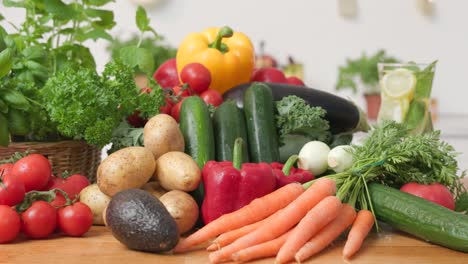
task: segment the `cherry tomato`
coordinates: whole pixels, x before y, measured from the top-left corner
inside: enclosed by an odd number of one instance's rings
[[[10,174],[12,169],[14,165],[15,164],[10,163],[6,163],[1,165],[0,166],[0,177],[1,175],[6,176],[8,174]]]
[[[191,91],[189,87],[185,86],[174,86],[172,89],[175,96],[180,97],[187,97],[191,95]]]
[[[165,105],[160,107],[160,113],[168,114],[169,115],[171,114],[171,110],[173,106],[174,105],[172,100],[168,97],[170,96],[168,94],[165,99]]]
[[[66,204],[66,200],[64,196],[59,192],[56,192],[56,196],[55,199],[50,202],[50,203],[54,208],[58,208],[64,206]]]
[[[204,100],[206,104],[211,104],[216,107],[223,103],[223,99],[221,95],[218,91],[212,89],[208,89],[199,96]]]
[[[143,119],[144,118],[140,117],[140,111],[136,110],[134,113],[127,117],[127,122],[132,126],[136,128],[140,128],[144,126],[146,124],[147,120]]]
[[[143,93],[148,94],[152,92],[152,89],[148,87],[144,87],[140,89],[140,93]]]
[[[251,79],[251,81],[263,82],[280,83],[287,83],[286,77],[285,76],[283,72],[275,68],[271,67],[265,67],[267,68],[262,68],[255,70]]]
[[[456,209],[455,208],[455,203],[452,195],[446,186],[439,183],[435,183],[427,185],[415,183],[416,182],[412,182],[404,185],[400,188],[400,190],[422,198],[440,205],[452,210]]]
[[[56,210],[53,206],[48,203],[44,201],[36,201],[32,203],[31,207],[22,213],[21,212],[22,226],[22,231],[29,237],[37,239],[44,238],[48,237],[55,229],[57,225],[57,214]]]
[[[304,82],[299,78],[294,76],[290,76],[289,78],[288,76],[286,80],[288,84],[303,86],[304,86]]]
[[[178,102],[175,106],[172,107],[171,112],[171,116],[178,122],[179,122],[180,112],[181,107],[183,100],[182,98],[182,100]]]
[[[199,63],[189,63],[181,70],[180,77],[182,82],[188,84],[192,91],[198,94],[200,94],[208,89],[211,83],[211,74],[207,68],[203,65]]]
[[[70,236],[81,236],[89,230],[92,225],[93,221],[93,214],[90,208],[86,204],[79,202],[72,205],[68,206],[58,209],[58,224],[60,229],[66,234]]]
[[[16,238],[20,231],[21,223],[20,217],[19,217],[18,213],[9,206],[5,205],[0,205],[0,244],[7,243],[12,241]]]
[[[49,188],[49,190],[56,188],[60,189],[67,193],[67,194],[71,200],[75,199],[75,198],[81,191],[83,189],[89,185],[90,184],[88,179],[84,176],[79,174],[74,174],[64,179],[59,177],[58,178]]]
[[[31,154],[17,161],[12,168],[11,173],[14,177],[18,177],[24,184],[26,192],[33,190],[40,190],[46,186],[50,177],[51,173],[51,165],[48,159],[42,155],[38,154]]]
[[[17,204],[23,200],[25,195],[25,190],[23,182],[19,179],[11,174],[7,174],[0,177],[0,205],[4,205],[13,206]]]

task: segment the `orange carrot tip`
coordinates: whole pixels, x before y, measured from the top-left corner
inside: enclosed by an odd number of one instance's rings
[[[374,217],[372,213],[368,210],[359,211],[355,220],[354,221],[350,231],[342,253],[343,257],[348,259],[352,257],[355,253],[359,251],[365,239],[372,228],[374,224]]]

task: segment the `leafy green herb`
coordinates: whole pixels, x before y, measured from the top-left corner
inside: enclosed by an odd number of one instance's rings
[[[346,66],[340,66],[339,71],[338,78],[336,86],[336,90],[351,89],[355,93],[357,92],[358,86],[357,80],[368,86],[371,90],[363,92],[368,93],[375,93],[379,92],[377,83],[379,79],[377,65],[380,62],[385,62],[389,63],[398,62],[398,60],[392,57],[386,55],[385,50],[379,50],[377,53],[369,57],[364,53],[362,54],[360,58],[354,59],[347,59]]]
[[[408,182],[415,182],[427,184],[437,182],[447,186],[456,198],[466,194],[466,190],[460,180],[465,175],[457,176],[458,166],[455,158],[457,154],[452,146],[440,140],[440,131],[436,131],[419,135],[412,134],[408,128],[393,121],[385,121],[380,126],[376,127],[362,145],[354,145],[352,150],[353,156],[353,166],[348,170],[341,173],[325,176],[336,181],[338,190],[336,195],[344,201],[358,208],[373,210],[367,191],[367,184],[371,182],[377,182],[397,188]],[[307,182],[306,187],[311,184]]]
[[[85,68],[77,70],[69,68],[50,78],[42,91],[46,109],[52,121],[57,124],[57,129],[62,135],[76,139],[84,139],[89,143],[101,147],[111,142],[113,130],[118,127],[122,120],[138,108],[144,117],[152,116],[159,112],[159,108],[163,103],[162,90],[158,87],[153,87],[152,92],[148,94],[141,94],[134,81],[132,69],[118,61],[114,61],[107,64],[101,77],[95,71]]]
[[[311,140],[317,140],[327,142],[331,135],[329,131],[329,125],[328,121],[324,119],[326,112],[323,108],[310,106],[305,100],[297,96],[292,95],[290,96],[286,96],[276,103],[277,114],[276,117],[276,126],[279,132],[280,145],[284,145],[285,139],[286,136],[292,134],[305,135]]]
[[[118,150],[126,147],[135,146],[144,146],[143,138],[143,134],[144,128],[136,128],[132,126],[125,121],[122,121],[119,125],[113,132],[111,142],[112,142],[112,146],[108,153],[108,155]]]

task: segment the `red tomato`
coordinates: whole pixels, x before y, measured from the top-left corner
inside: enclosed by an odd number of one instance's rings
[[[23,182],[26,192],[33,190],[40,190],[46,186],[50,177],[51,173],[51,165],[48,159],[42,155],[38,154],[31,154],[17,161],[12,168],[11,173],[14,177],[17,177]]]
[[[182,82],[188,84],[191,90],[196,93],[199,94],[207,90],[211,83],[211,74],[207,68],[203,65],[199,63],[189,63],[183,68],[180,74],[180,78]]]
[[[37,239],[41,238],[45,238],[49,236],[55,230],[57,223],[57,214],[56,210],[53,206],[48,203],[44,201],[36,201],[32,203],[31,207],[22,213],[21,212],[22,226],[22,231],[29,237]]]
[[[86,204],[79,202],[75,203],[75,204],[58,209],[58,224],[60,229],[66,234],[70,236],[81,236],[89,230],[92,225],[93,221],[93,214],[90,208]]]
[[[136,110],[133,114],[127,117],[127,122],[132,126],[136,128],[140,128],[144,126],[146,124],[147,120],[146,120],[141,117],[140,116],[140,111]]]
[[[24,198],[25,194],[25,190],[23,182],[19,179],[11,174],[7,174],[0,178],[0,205],[4,205],[13,206],[21,202]]]
[[[50,203],[53,207],[58,208],[64,206],[66,204],[66,200],[65,198],[60,192],[56,192],[56,196],[55,199],[50,202]]]
[[[303,86],[305,85],[303,81],[299,78],[294,76],[290,76],[289,78],[288,76],[286,80],[288,84]]]
[[[206,104],[211,104],[216,107],[223,103],[223,98],[221,94],[217,91],[212,89],[208,89],[199,96],[204,100]]]
[[[166,97],[165,100],[165,105],[160,107],[160,113],[168,114],[169,115],[171,114],[171,110],[173,106],[173,101],[168,97]]]
[[[16,211],[9,206],[4,205],[0,205],[0,244],[7,243],[13,241],[17,236],[20,232],[21,222],[20,218]]]
[[[179,78],[176,65],[176,59],[174,58],[168,60],[159,66],[158,68],[153,75],[153,78],[162,86],[160,87],[166,88],[175,86],[179,85]]]
[[[283,72],[278,69],[271,67],[265,67],[267,68],[262,68],[255,70],[251,79],[251,81],[261,82],[280,83],[287,83],[286,77],[285,76]]]
[[[455,203],[452,195],[446,186],[438,183],[429,184],[429,185],[420,184],[413,182],[412,183],[408,183],[402,186],[400,190],[422,198],[440,205],[452,210],[456,209],[455,208]]]
[[[181,107],[183,100],[182,100],[180,101],[176,104],[176,105],[172,107],[171,112],[171,116],[178,122],[179,122],[180,112]]]
[[[89,185],[90,184],[88,179],[84,176],[79,174],[74,174],[64,179],[60,178],[53,183],[49,188],[49,190],[56,188],[60,189],[67,193],[70,199],[73,200],[81,191],[83,189]]]
[[[10,174],[12,169],[14,165],[15,164],[10,163],[6,163],[1,165],[0,166],[0,177],[1,175],[6,176],[8,174]]]
[[[152,92],[152,89],[148,87],[145,87],[140,89],[140,93],[143,93],[148,94]]]
[[[172,88],[174,95],[174,96],[181,97],[186,97],[191,95],[191,91],[189,87],[185,86],[175,86]]]

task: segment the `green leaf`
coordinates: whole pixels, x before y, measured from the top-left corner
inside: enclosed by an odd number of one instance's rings
[[[456,199],[455,207],[455,211],[460,212],[466,212],[464,213],[468,214],[468,194],[467,192],[463,192],[465,193],[460,194],[457,200]]]
[[[41,46],[28,46],[30,47],[26,47],[22,52],[22,55],[26,58],[24,59],[30,60],[43,61],[45,58],[47,54],[45,49]]]
[[[7,7],[15,7],[26,8],[27,6],[27,1],[16,1],[8,0],[4,0],[3,3],[4,6]]]
[[[111,11],[99,9],[87,8],[89,9],[85,9],[85,12],[89,17],[94,18],[98,18],[101,20],[92,21],[95,26],[103,28],[108,29],[112,28],[115,24],[114,17],[114,13]]]
[[[151,31],[151,27],[149,26],[150,22],[150,21],[147,15],[146,11],[143,7],[139,6],[138,7],[136,13],[136,24],[139,29],[143,32],[147,31]]]
[[[53,14],[56,17],[61,19],[62,20],[68,21],[74,18],[77,14],[75,10],[70,6],[66,4],[59,0],[44,0],[45,10],[49,13]]]
[[[10,71],[13,65],[12,66],[13,60],[13,53],[12,49],[8,48],[7,48],[0,52],[0,78],[1,78],[7,75]]]
[[[12,107],[21,110],[25,110],[25,111],[29,109],[30,105],[25,96],[21,93],[15,90],[7,90],[1,95],[4,101]]]
[[[84,3],[88,5],[96,6],[100,6],[107,5],[105,4],[112,2],[116,2],[113,0],[85,0]]]
[[[112,41],[112,36],[105,31],[105,30],[97,28],[96,28],[81,34],[77,34],[77,37],[76,37],[78,41],[82,42],[89,39],[93,39],[95,41],[98,39],[105,39],[109,41]]]
[[[1,99],[0,100],[0,113],[7,113],[8,111],[8,107],[6,103]]]
[[[154,61],[152,55],[150,51],[144,48],[139,48],[135,46],[129,46],[121,49],[120,52],[120,59],[126,64],[133,68],[137,67],[140,70],[147,73],[151,73],[153,69],[154,65]]]
[[[2,114],[0,112],[0,146],[8,146],[10,140],[9,137],[9,132],[8,125],[6,117]]]

